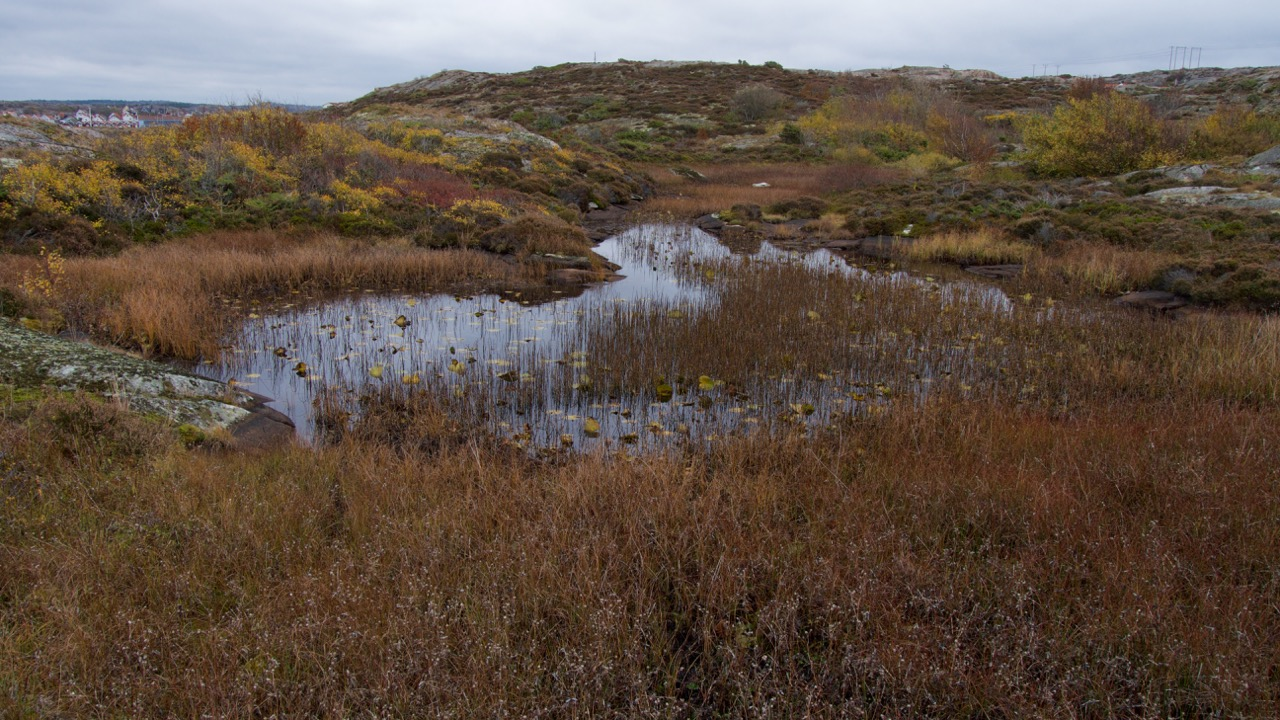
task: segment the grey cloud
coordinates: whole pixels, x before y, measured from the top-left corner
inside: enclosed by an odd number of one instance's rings
[[[692,5],[670,1],[608,5],[580,0],[551,3],[505,0],[477,3],[409,3],[384,0],[344,0],[322,3],[229,1],[214,5],[147,0],[125,3],[54,0],[40,4],[0,0],[0,98],[159,98],[203,102],[240,101],[250,95],[314,104],[350,99],[375,88],[451,67],[502,72],[570,61],[628,59],[775,60],[791,67],[818,67],[837,70],[919,64],[980,67],[1019,76],[1046,62],[1072,74],[1102,74],[1165,67],[1168,45],[1202,46],[1204,64],[1280,64],[1280,44],[1267,30],[1280,26],[1280,6],[1258,0],[1233,3],[1231,12],[1208,13],[1202,3],[1085,0],[1057,8],[993,0],[965,3],[799,0],[789,3],[715,0]]]

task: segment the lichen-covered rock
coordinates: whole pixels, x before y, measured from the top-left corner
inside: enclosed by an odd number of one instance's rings
[[[1147,193],[1141,196],[1162,203],[1173,202],[1181,204],[1214,207],[1251,209],[1272,211],[1280,210],[1280,197],[1264,192],[1233,192],[1228,188],[1213,186],[1193,186],[1162,189]]]
[[[1148,290],[1129,292],[1115,299],[1115,303],[1122,306],[1157,313],[1171,313],[1188,305],[1188,300],[1172,293],[1163,291]]]
[[[1244,164],[1246,168],[1253,168],[1270,165],[1280,165],[1280,144],[1263,152],[1253,156],[1246,160]]]
[[[232,429],[254,417],[264,399],[224,383],[183,372],[168,366],[90,344],[47,335],[6,320],[0,320],[0,382],[26,388],[48,386],[63,390],[80,390],[126,401],[129,407],[141,413],[162,416],[180,425],[192,425],[205,433]]]

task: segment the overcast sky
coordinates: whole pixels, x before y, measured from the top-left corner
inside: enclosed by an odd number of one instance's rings
[[[684,1],[488,0],[464,2],[415,2],[411,0],[231,0],[0,0],[0,100],[51,99],[156,99],[238,104],[255,97],[289,103],[316,104],[354,99],[375,88],[450,69],[508,72],[567,62],[652,59],[779,62],[788,67],[839,70],[925,65],[988,69],[1010,77],[1048,71],[1092,76],[1169,67],[1170,46],[1202,48],[1198,59],[1203,66],[1280,65],[1280,1],[1240,0],[1229,3],[1175,0],[971,1],[881,0],[688,0]]]

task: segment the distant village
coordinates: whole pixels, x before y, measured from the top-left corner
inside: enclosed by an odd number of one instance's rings
[[[73,102],[35,100],[37,101],[0,101],[0,118],[13,118],[47,122],[68,127],[95,128],[139,128],[155,125],[168,125],[179,124],[188,117],[222,111],[237,106],[229,105],[153,102],[148,101],[128,103],[103,101]],[[293,113],[316,109],[310,106],[272,103]]]
[[[119,112],[109,112],[107,116],[88,108],[80,108],[74,114],[68,113],[52,114],[48,113],[32,114],[14,110],[0,111],[0,116],[43,121],[60,125],[77,127],[136,128],[145,127],[149,121],[142,118],[138,112],[128,106],[123,106]],[[178,119],[169,117],[161,117],[160,122],[174,122]],[[158,119],[152,118],[151,123]]]

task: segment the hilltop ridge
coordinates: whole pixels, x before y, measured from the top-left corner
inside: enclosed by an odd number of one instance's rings
[[[885,81],[920,81],[939,85],[981,110],[1038,109],[1059,100],[1076,76],[1068,74],[1010,78],[989,70],[923,66],[839,71],[785,68],[775,62],[758,65],[701,61],[619,61],[611,62],[569,63],[509,73],[450,69],[377,89],[348,103],[335,103],[328,109],[342,114],[384,104],[416,104],[452,109],[463,113],[505,118],[525,107],[545,106],[579,114],[594,107],[601,116],[601,102],[619,104],[641,116],[700,111],[714,116],[740,87],[756,84],[771,87],[801,105],[823,100],[834,91],[852,91]],[[1102,76],[1107,83],[1161,94],[1178,93],[1180,103],[1192,108],[1225,102],[1247,103],[1265,111],[1280,106],[1276,90],[1280,67],[1256,67],[1155,70]],[[992,92],[992,88],[1005,88],[1005,92]]]
[[[802,147],[765,143],[762,135],[778,132],[778,123],[795,122],[837,96],[872,96],[911,84],[944,93],[980,116],[1014,112],[1047,112],[1063,102],[1076,77],[1068,75],[1006,78],[988,70],[920,66],[842,71],[785,68],[776,62],[759,65],[689,61],[622,61],[566,64],[509,73],[494,73],[452,69],[377,89],[354,101],[330,105],[324,112],[333,117],[380,117],[442,113],[508,121],[561,138],[571,135],[632,160],[670,162],[685,158],[699,160],[751,158],[762,161],[815,159]],[[1280,68],[1202,68],[1167,71],[1155,70],[1101,78],[1107,85],[1147,101],[1168,118],[1205,116],[1223,104],[1246,105],[1263,113],[1280,107]]]

